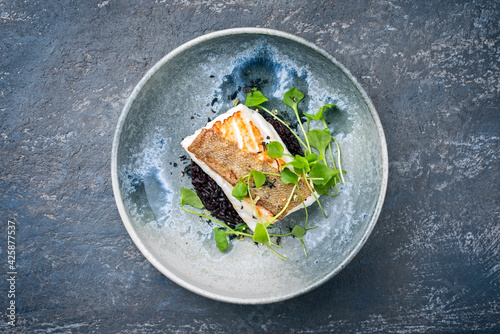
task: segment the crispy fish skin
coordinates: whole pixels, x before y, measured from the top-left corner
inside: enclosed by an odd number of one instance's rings
[[[197,136],[188,148],[195,156],[223,178],[229,183],[234,186],[238,183],[239,179],[253,170],[277,174],[281,172],[269,163],[258,159],[255,154],[245,152],[239,149],[235,143],[225,139],[215,132],[209,129],[202,129],[201,133]],[[263,207],[274,215],[278,214],[283,208],[291,194],[293,188],[293,184],[283,184],[278,176],[268,176],[268,183],[257,189],[251,189],[253,199],[257,196],[260,198],[257,205]],[[298,205],[302,204],[298,197],[293,196],[295,200],[292,200],[287,208],[280,217],[284,217],[288,212]],[[301,194],[303,199],[309,197],[311,193],[305,183],[302,180],[299,184]],[[298,190],[294,191],[298,196]]]
[[[259,128],[250,120],[245,121],[242,111],[238,111],[224,120],[215,122],[211,128],[216,133],[225,139],[234,142],[243,152],[252,153],[262,161],[266,161],[276,166],[286,164],[282,159],[275,160],[269,157],[266,153],[264,144],[265,140]]]

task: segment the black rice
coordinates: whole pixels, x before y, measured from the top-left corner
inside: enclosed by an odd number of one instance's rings
[[[190,166],[190,172],[192,179],[192,183],[198,196],[199,196],[202,202],[209,211],[211,211],[211,214],[223,220],[233,227],[239,223],[243,223],[243,221],[234,208],[218,184],[195,163],[193,161]],[[303,151],[298,141],[288,128],[281,123],[270,116],[265,115],[266,120],[272,125],[292,155],[299,155],[304,156]]]
[[[196,192],[205,206],[211,213],[213,215],[229,223],[243,223],[243,221],[234,208],[231,203],[222,190],[219,185],[194,162],[192,162],[191,167],[192,183]]]

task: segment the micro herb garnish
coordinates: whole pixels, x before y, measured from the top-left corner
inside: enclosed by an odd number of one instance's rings
[[[288,184],[292,183],[294,184],[298,184],[298,179],[299,181],[298,175],[293,172],[289,169],[288,168],[284,168],[281,173],[280,176],[280,178],[283,184]]]
[[[319,153],[320,158],[326,163],[326,156],[325,154],[326,150],[330,144],[332,138],[328,131],[328,129],[322,130],[317,130],[317,129],[311,131],[307,133],[307,137],[309,140],[310,145],[316,149]]]
[[[257,188],[259,188],[264,185],[266,180],[266,176],[261,172],[253,169],[251,173],[254,180],[255,186]]]
[[[182,187],[184,188],[181,188],[181,206],[184,207],[184,205],[188,205],[198,209],[202,209],[205,207],[204,206],[200,199],[196,193],[196,192],[190,189],[186,188]]]
[[[288,124],[279,118],[276,114],[262,106],[261,104],[269,100],[263,96],[261,92],[254,88],[247,94],[247,98],[244,106],[251,107],[257,107],[263,110],[268,114],[288,128],[302,146],[306,147],[306,144],[302,140],[296,133],[296,132],[292,130]]]
[[[214,228],[214,235],[217,246],[222,252],[226,250],[228,243],[226,236],[229,234],[233,234],[237,237],[252,237],[252,234],[244,232],[246,230],[245,227],[237,227],[233,229],[225,223],[212,217],[205,214],[196,212],[185,208],[185,205],[188,205],[198,209],[204,209],[204,206],[201,201],[196,192],[190,189],[182,187],[180,193],[180,200],[182,209],[187,212],[201,217],[206,218],[222,226]]]
[[[334,170],[324,164],[319,163],[315,164],[314,164],[310,171],[309,176],[315,185],[324,186],[328,184],[332,178],[338,175],[339,171],[338,170]]]
[[[263,110],[288,128],[305,150],[305,156],[284,154],[284,147],[280,142],[272,141],[263,146],[269,158],[278,159],[287,156],[289,162],[281,166],[281,173],[277,174],[253,170],[239,179],[232,191],[232,196],[241,201],[248,197],[253,207],[255,217],[258,221],[253,233],[248,233],[249,229],[245,223],[232,228],[225,223],[205,214],[196,212],[185,208],[186,205],[199,209],[204,209],[204,205],[194,191],[186,188],[181,188],[181,206],[184,211],[209,219],[220,225],[214,228],[214,238],[219,251],[224,252],[228,246],[228,236],[236,237],[241,240],[248,236],[254,242],[265,245],[270,251],[283,260],[288,260],[275,251],[273,247],[281,248],[278,241],[273,243],[271,237],[277,237],[280,241],[282,237],[291,236],[297,237],[302,245],[306,258],[307,254],[304,239],[307,230],[316,228],[319,226],[307,226],[308,220],[308,211],[300,190],[299,183],[303,182],[311,193],[326,218],[326,214],[317,197],[322,195],[335,196],[338,192],[338,183],[344,183],[343,173],[346,173],[341,168],[341,153],[339,144],[331,135],[324,117],[325,111],[337,108],[334,104],[327,104],[321,107],[316,114],[303,113],[307,119],[306,130],[303,125],[299,115],[298,104],[306,96],[298,89],[294,87],[284,94],[283,103],[293,109],[302,133],[302,138],[285,122],[278,117],[275,109],[273,113],[261,105],[269,100],[259,91],[255,88],[247,91],[247,97],[245,103],[246,107],[256,107]],[[265,222],[260,215],[256,206],[260,198],[252,196],[252,189],[257,189],[263,186],[267,186],[272,189],[275,183],[268,180],[269,176],[279,177],[282,183],[294,185],[285,205],[279,213]],[[290,233],[282,234],[270,233],[268,229],[286,210],[292,201],[296,201],[298,197],[305,209],[305,221],[303,226],[295,225]],[[309,130],[311,121],[321,121],[324,128],[320,129]],[[340,169],[337,169],[332,150],[332,140],[337,148],[337,162]],[[327,148],[329,152],[330,162],[326,157]],[[336,191],[332,194],[328,193],[332,189]],[[317,153],[311,150],[315,149]]]
[[[253,236],[253,241],[260,243],[268,243],[270,240],[267,228],[266,227],[263,223],[258,223],[255,228]]]
[[[245,103],[246,106],[249,107],[259,106],[261,104],[268,101],[268,99],[259,91],[255,88],[251,90],[247,96]]]
[[[328,104],[323,106],[322,106],[318,112],[314,115],[306,113],[302,113],[307,117],[307,129],[309,132],[309,125],[311,120],[321,120],[325,128],[328,128],[326,121],[324,117],[324,113],[327,109],[336,107],[337,106],[332,104]]]
[[[232,191],[232,195],[237,199],[241,201],[248,194],[248,190],[247,185],[240,180],[239,181],[233,189]]]
[[[294,159],[288,163],[284,165],[284,167],[291,166],[294,168],[295,173],[299,175],[303,175],[309,172],[310,168],[310,167],[309,163],[307,159],[299,155],[295,155]]]
[[[223,252],[227,249],[228,245],[228,242],[226,232],[221,227],[217,227],[215,228],[214,229],[214,235],[217,246],[220,251]]]
[[[307,117],[307,129],[309,132],[309,125],[311,120],[320,120],[324,127],[324,131],[328,134],[330,134],[327,123],[324,117],[325,110],[334,109],[338,107],[333,104],[327,104],[322,106],[318,112],[314,115],[306,113],[302,113]],[[337,159],[339,166],[339,170],[342,170],[341,165],[341,156],[340,147],[335,139],[336,138],[331,137],[335,144],[337,149]],[[328,147],[332,163],[335,169],[335,162],[332,151],[331,146],[331,142],[329,142]],[[340,182],[342,183],[346,182],[343,177],[344,170],[340,174]],[[326,159],[325,162],[326,164]],[[336,182],[335,185],[336,187]]]
[[[278,159],[282,157],[284,152],[284,149],[281,143],[276,141],[272,141],[266,145],[267,155],[272,158],[274,159]]]
[[[295,115],[301,128],[303,134],[306,135],[306,133],[303,126],[298,113],[298,104],[305,96],[301,91],[294,87],[288,91],[284,94],[283,102],[287,105],[291,107],[295,113]],[[307,136],[305,136],[306,144],[306,150],[307,148],[306,154],[311,152],[310,145]]]

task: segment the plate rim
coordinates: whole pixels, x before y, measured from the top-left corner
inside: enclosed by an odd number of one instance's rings
[[[197,294],[214,300],[237,304],[265,304],[283,301],[302,295],[319,287],[331,279],[350,263],[367,241],[377,222],[383,206],[387,188],[389,168],[386,138],[379,116],[371,100],[365,90],[347,68],[328,52],[303,38],[289,33],[273,29],[252,27],[240,27],[220,30],[199,36],[175,48],[163,57],[150,68],[137,84],[129,95],[118,120],[113,139],[111,155],[111,174],[113,193],[122,222],[135,245],[153,266],[169,279],[186,289]],[[310,285],[292,293],[269,297],[247,298],[230,297],[205,290],[187,282],[161,264],[145,246],[133,227],[126,210],[119,186],[118,169],[118,154],[119,144],[124,125],[132,105],[142,89],[153,75],[165,64],[179,54],[203,42],[227,36],[240,34],[267,35],[279,37],[291,40],[303,45],[321,54],[338,67],[351,81],[359,92],[366,103],[376,126],[381,147],[382,169],[382,178],[376,203],[371,219],[358,242],[339,265],[333,270]]]

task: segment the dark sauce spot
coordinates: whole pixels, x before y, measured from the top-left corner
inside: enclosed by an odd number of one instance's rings
[[[244,93],[248,94],[249,93],[252,91],[252,88],[246,87],[246,86],[242,88],[244,89],[242,89]]]
[[[232,95],[228,96],[228,98],[229,100],[233,100],[237,97],[238,91],[235,91]]]
[[[192,177],[192,164],[188,164],[184,169],[183,172],[184,174],[190,177]]]
[[[271,181],[270,182],[266,175],[265,185],[269,187],[271,189],[275,188],[276,187],[275,184],[277,180],[278,179],[274,179]]]

